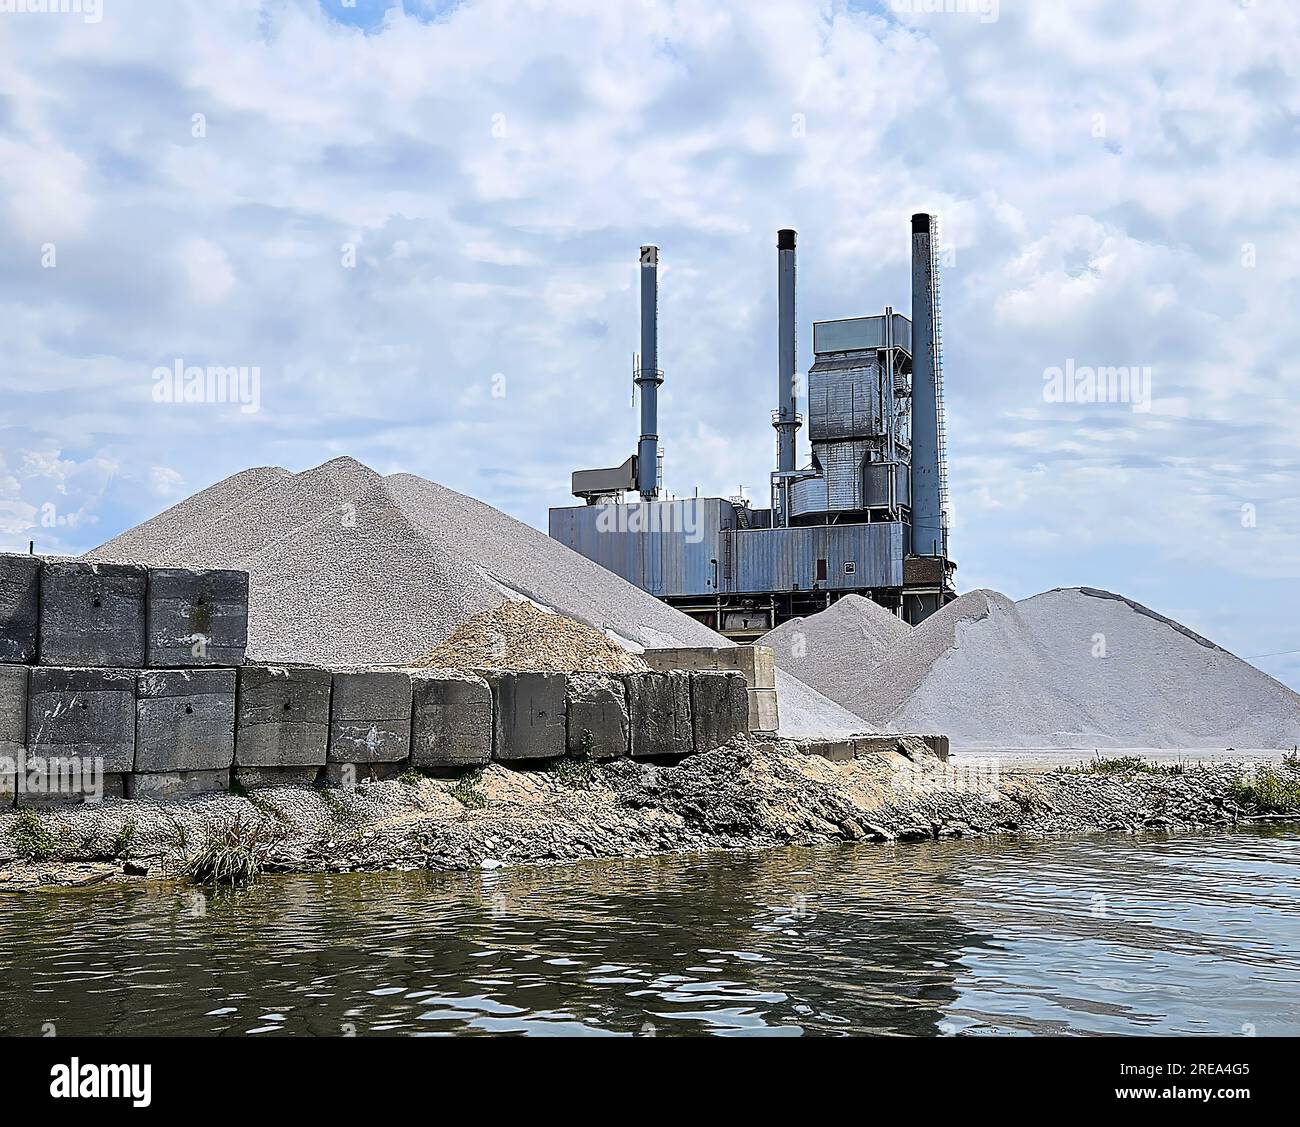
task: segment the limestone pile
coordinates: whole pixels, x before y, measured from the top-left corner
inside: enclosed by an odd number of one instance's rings
[[[903,620],[875,602],[859,595],[846,595],[822,612],[803,618],[792,619],[766,634],[758,643],[772,647],[777,665],[830,699],[843,705],[855,700],[867,685],[869,676],[884,650],[912,630]]]
[[[1121,596],[1088,588],[1057,589],[1016,603],[997,593],[980,589],[962,596],[883,650],[864,687],[845,703],[870,723],[890,731],[943,731],[959,746],[979,748],[1228,748],[1291,748],[1300,738],[1300,695],[1179,624]]]

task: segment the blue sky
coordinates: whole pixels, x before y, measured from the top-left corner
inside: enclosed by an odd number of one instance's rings
[[[637,344],[636,253],[644,241],[661,245],[661,429],[669,488],[762,497],[773,456],[775,229],[799,229],[800,362],[809,363],[810,320],[908,307],[908,215],[922,209],[941,215],[953,546],[961,589],[987,585],[1019,598],[1053,586],[1092,584],[1133,596],[1248,657],[1300,649],[1300,435],[1297,217],[1300,9],[1281,0],[953,2],[732,4],[691,0],[483,2],[103,0],[102,15],[0,14],[0,545],[80,552],[224,476],[256,463],[299,469],[348,453],[384,472],[419,472],[544,528],[548,505],[566,503],[570,470],[622,461],[637,437],[627,369]],[[155,403],[153,372],[176,363],[259,368],[260,406]],[[1047,402],[1043,372],[1067,364],[1151,368],[1152,406]],[[1300,688],[1300,653],[1257,660],[1259,666]]]

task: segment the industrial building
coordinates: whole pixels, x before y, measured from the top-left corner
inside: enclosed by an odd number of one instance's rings
[[[917,213],[911,224],[912,318],[886,307],[883,314],[813,322],[813,363],[807,374],[808,461],[799,466],[798,435],[805,419],[797,410],[796,287],[796,232],[778,231],[777,402],[771,418],[778,437],[769,508],[754,508],[746,498],[662,497],[662,456],[659,446],[656,396],[665,376],[658,366],[658,247],[640,248],[641,352],[633,374],[640,401],[641,430],[636,453],[619,467],[574,472],[571,490],[584,504],[550,509],[550,536],[731,638],[751,640],[791,617],[814,614],[849,592],[868,597],[915,624],[955,597],[948,536],[940,300],[934,219]]]

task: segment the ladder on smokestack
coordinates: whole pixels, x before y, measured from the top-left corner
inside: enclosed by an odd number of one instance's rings
[[[945,556],[947,551],[946,537],[949,520],[949,499],[947,478],[946,435],[942,357],[942,330],[940,276],[938,267],[939,253],[939,236],[938,217],[932,215],[930,225],[932,316],[932,353],[936,398],[938,463],[941,515],[945,541],[943,548]]]

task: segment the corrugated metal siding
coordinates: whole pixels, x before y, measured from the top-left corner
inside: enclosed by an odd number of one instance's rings
[[[715,558],[721,566],[719,530],[733,524],[734,511],[729,503],[716,497],[623,505],[565,507],[550,509],[549,529],[551,537],[656,596],[710,594],[715,592]]]
[[[734,543],[736,567],[735,589],[737,593],[819,589],[839,590],[866,587],[902,586],[903,526],[897,522],[866,525],[823,526],[728,533]],[[816,560],[828,560],[827,579],[823,584],[816,581]],[[843,572],[846,561],[856,564],[853,574]]]

